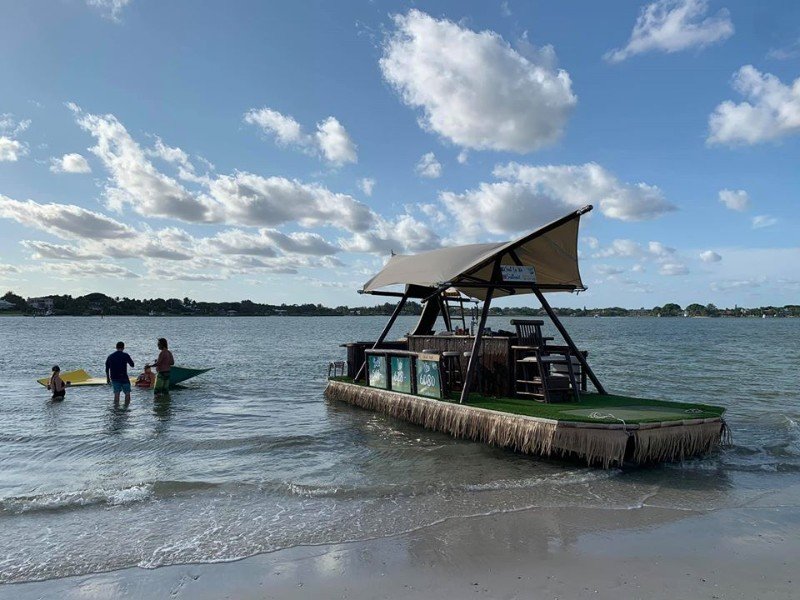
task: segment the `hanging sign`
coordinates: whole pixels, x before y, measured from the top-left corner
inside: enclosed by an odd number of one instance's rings
[[[500,265],[502,280],[505,282],[523,282],[536,283],[536,276],[534,266],[504,265]]]

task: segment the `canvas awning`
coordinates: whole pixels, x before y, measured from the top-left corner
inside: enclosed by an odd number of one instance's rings
[[[534,285],[542,292],[585,290],[579,272],[577,244],[580,216],[593,208],[589,205],[515,240],[508,242],[466,245],[434,250],[414,255],[393,255],[382,270],[364,285],[362,292],[371,293],[393,285],[404,285],[420,289],[413,297],[421,297],[424,290],[434,291],[444,287],[453,287],[470,297],[484,299],[489,288],[494,287],[494,296],[532,293]],[[500,269],[495,269],[499,258]]]

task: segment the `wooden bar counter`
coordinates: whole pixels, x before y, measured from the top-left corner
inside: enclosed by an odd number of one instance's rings
[[[484,335],[482,344],[481,371],[479,376],[480,386],[472,388],[485,394],[500,396],[509,396],[513,395],[514,386],[513,381],[513,354],[510,347],[516,343],[516,337],[494,336],[488,336]],[[471,352],[474,341],[474,336],[455,335],[447,336],[425,335],[413,335],[408,337],[408,350],[414,352],[421,352],[425,350],[432,350],[438,352]],[[461,357],[462,374],[466,373],[468,359]]]

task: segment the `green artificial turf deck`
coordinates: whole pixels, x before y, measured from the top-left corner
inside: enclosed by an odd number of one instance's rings
[[[557,403],[543,403],[521,398],[502,398],[488,397],[475,393],[470,393],[467,405],[476,407],[514,414],[565,421],[601,423],[618,423],[622,421],[629,424],[660,422],[675,420],[715,418],[721,417],[725,410],[721,407],[704,404],[674,402],[615,395],[604,395],[593,393],[581,393],[581,402]],[[335,376],[332,380],[348,383],[354,383],[351,378]],[[445,401],[458,402],[459,394],[452,394]],[[356,385],[365,385],[360,382]]]
[[[677,420],[713,418],[722,416],[724,408],[709,405],[672,402],[615,395],[605,395],[590,393],[582,393],[580,402],[558,403],[541,403],[525,399],[511,398],[493,398],[483,397],[477,394],[470,394],[468,405],[476,407],[515,414],[566,421],[605,423],[613,423],[623,421],[631,424]]]

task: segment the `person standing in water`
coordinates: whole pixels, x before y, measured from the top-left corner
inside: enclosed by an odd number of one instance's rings
[[[66,387],[70,385],[70,382],[64,382],[60,377],[60,369],[58,365],[52,366],[52,374],[49,382],[47,386],[48,390],[52,391],[52,401],[63,401],[65,397]]]
[[[124,352],[125,345],[121,341],[116,344],[116,351],[108,356],[105,365],[106,370],[107,382],[113,386],[114,396],[114,405],[119,404],[120,394],[123,391],[125,395],[125,407],[129,406],[130,400],[131,386],[129,377],[127,371],[127,366],[134,367],[134,363],[130,355]]]
[[[164,338],[158,338],[158,344],[159,354],[154,364],[157,374],[154,390],[155,395],[160,395],[169,391],[170,373],[171,366],[175,363],[173,355],[168,349],[168,341]]]

